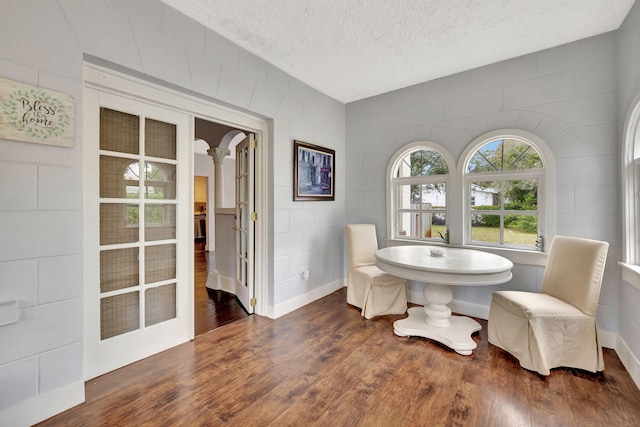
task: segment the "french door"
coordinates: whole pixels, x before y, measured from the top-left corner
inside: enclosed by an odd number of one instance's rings
[[[235,294],[248,313],[254,313],[255,303],[254,262],[254,236],[256,216],[255,209],[254,187],[255,171],[255,134],[250,134],[236,146],[236,215],[235,231],[236,243],[236,285]]]
[[[193,276],[192,247],[185,246],[193,232],[191,200],[193,120],[191,116],[156,105],[91,88],[85,88],[85,162],[85,210],[90,222],[84,229],[89,231],[85,237],[86,277],[85,299],[85,379],[89,379],[187,341],[193,335],[193,317],[192,308]]]

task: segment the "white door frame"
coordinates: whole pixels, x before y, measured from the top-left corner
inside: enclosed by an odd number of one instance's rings
[[[180,161],[192,157],[188,144],[194,131],[190,115],[173,111],[143,101],[124,98],[85,86],[84,93],[85,114],[84,177],[84,209],[86,233],[84,237],[84,276],[85,280],[84,299],[84,351],[85,357],[84,372],[86,379],[90,379],[189,340],[193,330],[193,267],[189,268],[189,258],[193,256],[192,246],[183,236],[193,234],[193,222],[187,214],[192,214],[193,206],[183,195],[188,194],[192,177],[189,162]],[[176,148],[176,160],[162,159],[159,164],[174,165],[176,197],[170,197],[165,203],[175,206],[177,214],[175,238],[167,237],[163,240],[147,240],[143,219],[135,230],[140,239],[135,242],[103,245],[100,241],[99,221],[101,203],[122,203],[122,199],[106,197],[98,193],[101,181],[100,160],[96,153],[104,154],[99,150],[100,118],[99,110],[102,107],[136,115],[141,122],[140,129],[145,129],[146,117],[174,125],[178,144]],[[100,256],[101,250],[111,249],[135,248],[139,249],[138,264],[141,280],[137,285],[120,290],[112,290],[118,294],[131,295],[138,293],[139,325],[134,330],[102,340],[100,336],[101,326],[100,318],[102,295],[99,284],[101,271]],[[160,286],[176,285],[175,317],[150,325],[145,320],[145,297],[150,290],[158,287],[145,281],[145,251],[168,244],[177,246],[175,278]],[[126,153],[120,153],[125,157],[115,157],[126,162],[153,161],[141,151],[133,157]],[[150,201],[144,198],[134,200],[142,204],[141,217],[145,206],[149,206]]]
[[[239,128],[255,133],[259,144],[256,154],[256,167],[255,210],[258,216],[256,223],[254,273],[256,306],[254,314],[267,316],[268,252],[268,226],[270,219],[268,204],[268,126],[267,121],[236,110],[232,109],[152,83],[93,64],[84,63],[84,86],[125,98],[148,102],[164,108],[207,120],[225,125]],[[90,224],[96,221],[95,217],[89,218],[85,208],[84,221],[85,248],[86,242],[92,236],[93,230]],[[193,252],[190,250],[188,267],[190,271],[189,276],[193,280],[194,259]],[[193,314],[193,304],[190,304],[188,315],[191,319],[190,339],[194,339]],[[191,188],[187,195],[190,205],[193,205],[193,182],[191,182]],[[189,233],[179,237],[193,241],[193,227]],[[85,286],[93,285],[87,278],[87,268],[85,268]],[[190,152],[193,152],[194,136],[190,137]],[[190,170],[192,175],[194,169],[193,156],[191,156]],[[190,287],[190,299],[193,303],[193,281]],[[85,168],[84,174],[96,173]],[[96,130],[84,130],[86,134]]]

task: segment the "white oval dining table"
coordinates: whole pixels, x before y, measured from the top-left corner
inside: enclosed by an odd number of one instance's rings
[[[394,322],[394,333],[399,336],[420,336],[437,341],[463,355],[470,355],[477,346],[471,335],[483,328],[478,322],[466,316],[453,315],[448,305],[452,299],[451,286],[483,286],[500,284],[509,281],[512,277],[513,263],[502,256],[473,249],[432,246],[394,246],[381,249],[376,252],[376,265],[382,270],[393,275],[425,284],[423,293],[428,304],[423,307],[412,307],[408,309],[408,317]],[[433,249],[442,256],[432,256],[431,249]]]

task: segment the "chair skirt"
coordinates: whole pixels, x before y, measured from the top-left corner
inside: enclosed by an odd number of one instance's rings
[[[384,272],[374,265],[369,265],[356,268],[348,273],[347,298],[347,303],[362,309],[361,313],[364,318],[369,319],[376,316],[390,314],[404,314],[407,310],[407,302],[406,281],[402,279]]]
[[[593,372],[604,371],[604,365],[601,345],[598,338],[595,318],[587,315],[572,305],[549,295],[529,292],[509,291],[493,292],[488,324],[488,339],[491,344],[501,348],[516,357],[523,368],[537,372],[543,375],[549,375],[552,368],[559,367],[571,367]]]

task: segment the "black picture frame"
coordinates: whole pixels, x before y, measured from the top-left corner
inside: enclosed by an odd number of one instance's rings
[[[293,201],[331,201],[335,200],[335,150],[311,144],[298,140],[294,140],[293,149],[293,180],[294,187]]]

